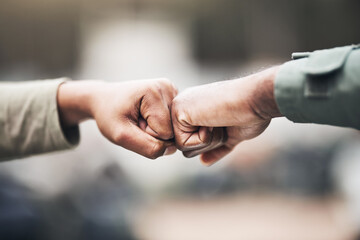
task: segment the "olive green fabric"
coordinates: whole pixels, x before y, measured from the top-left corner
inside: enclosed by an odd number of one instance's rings
[[[276,77],[275,84],[275,97],[281,113],[289,119],[298,123],[312,123],[325,124],[360,129],[360,45],[349,46],[317,51],[310,53],[293,53],[293,60],[282,65]]]
[[[6,160],[15,158],[19,158],[35,154],[66,149],[70,148],[78,144],[79,140],[79,130],[77,126],[72,129],[67,129],[65,135],[60,124],[56,98],[58,86],[67,79],[58,79],[56,80],[50,80],[23,82],[11,82],[0,83],[0,160]]]

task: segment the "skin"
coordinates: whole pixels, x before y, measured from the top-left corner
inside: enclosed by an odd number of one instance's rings
[[[173,154],[176,150],[173,140],[174,136],[171,119],[170,107],[173,99],[177,94],[177,90],[171,82],[165,79],[156,79],[154,80],[148,80],[114,83],[108,83],[100,81],[79,81],[67,82],[59,86],[57,97],[58,108],[63,129],[69,128],[76,125],[88,119],[94,119],[101,133],[111,142],[149,158],[155,159],[165,154]]]
[[[59,88],[57,98],[60,117],[64,129],[77,125],[86,119],[95,119],[101,133],[113,143],[152,159],[175,152],[177,147],[187,157],[192,157],[200,154],[202,162],[206,165],[211,165],[232,151],[236,145],[243,141],[257,137],[267,128],[272,118],[282,116],[275,101],[274,92],[274,81],[279,67],[275,67],[243,78],[199,86],[188,89],[178,95],[175,86],[165,79],[160,79],[118,83],[109,83],[98,81],[87,81],[69,82],[62,84]]]
[[[188,89],[178,95],[173,101],[171,111],[176,144],[177,148],[181,150],[186,157],[192,157],[200,154],[201,161],[206,165],[211,165],[232,151],[236,145],[243,141],[254,138],[261,134],[268,126],[272,118],[282,116],[277,106],[274,95],[274,80],[279,67],[274,67],[253,75],[238,79],[199,86]]]

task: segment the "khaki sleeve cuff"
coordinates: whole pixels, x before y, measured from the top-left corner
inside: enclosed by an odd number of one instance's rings
[[[58,107],[57,102],[57,92],[60,85],[69,79],[64,78],[60,79],[49,81],[48,90],[46,88],[45,90],[47,97],[43,100],[49,102],[49,112],[47,122],[49,123],[49,127],[44,130],[48,131],[49,145],[44,147],[46,151],[52,151],[63,150],[67,149],[72,148],[78,145],[80,140],[80,136],[79,127],[75,126],[70,128],[63,129],[61,125]]]
[[[36,81],[13,83],[0,83],[0,90],[0,122],[4,127],[0,132],[0,159],[9,159],[25,157],[30,155],[43,153],[67,149],[74,147],[79,143],[80,137],[78,126],[64,130],[61,126],[57,104],[57,96],[58,86],[69,79],[61,78],[62,79]]]

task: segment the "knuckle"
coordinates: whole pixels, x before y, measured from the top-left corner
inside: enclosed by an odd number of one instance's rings
[[[161,156],[162,156],[165,150],[166,149],[162,146],[163,145],[157,142],[156,142],[154,143],[153,143],[147,154],[147,157],[154,160],[155,159],[156,159]]]
[[[157,133],[159,133],[159,137],[162,139],[167,140],[173,138],[174,135],[172,129],[162,129]]]
[[[128,134],[121,129],[120,129],[116,131],[115,130],[114,136],[113,138],[115,143],[119,145],[128,140]]]
[[[166,78],[159,78],[157,81],[160,85],[171,86],[171,84],[172,84],[170,80]]]
[[[161,86],[160,86],[157,84],[154,84],[150,85],[147,92],[152,96],[150,97],[157,99],[161,99]]]
[[[172,84],[175,96],[178,95],[179,91],[177,87],[173,84]]]
[[[178,119],[182,111],[181,110],[181,103],[179,99],[177,98],[176,98],[172,101],[171,110],[173,114],[176,118],[177,119]]]
[[[169,79],[165,78],[161,78],[157,80],[157,84],[162,91],[166,91],[167,94],[176,95],[177,95],[178,91],[176,87]]]
[[[176,119],[182,126],[186,127],[193,126],[190,124],[191,120],[188,114],[184,111],[179,111],[175,112],[175,115]]]
[[[157,83],[153,84],[152,83],[149,87],[149,90],[153,93],[158,93],[159,92],[161,88],[159,84]]]
[[[176,117],[179,119],[180,117],[185,118],[186,116],[186,102],[181,98],[177,96],[173,99],[171,107],[171,110],[174,111]]]
[[[174,110],[178,109],[180,103],[179,98],[178,96],[176,97],[172,100],[172,102],[171,107],[173,111],[174,108]]]

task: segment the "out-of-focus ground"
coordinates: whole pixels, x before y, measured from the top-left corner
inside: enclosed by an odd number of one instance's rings
[[[22,232],[30,239],[140,239],[148,240],[210,239],[295,239],[309,240],[356,239],[360,225],[360,177],[360,134],[355,130],[309,124],[295,124],[283,118],[274,119],[264,134],[253,140],[242,143],[228,156],[210,168],[203,167],[197,158],[186,159],[179,153],[152,161],[113,145],[103,138],[92,120],[81,124],[81,143],[75,150],[43,155],[0,164],[0,226],[10,226],[6,229],[0,227],[0,235]],[[14,81],[67,76],[73,79],[104,79],[108,81],[123,81],[162,77],[170,78],[181,90],[195,85],[239,77],[288,60],[292,51],[307,51],[355,43],[360,40],[360,32],[358,27],[360,6],[358,1],[313,1],[220,0],[202,1],[119,1],[21,0],[15,1],[5,0],[0,2],[0,79],[6,81]]]
[[[289,239],[298,240],[306,239],[329,240],[354,238],[355,228],[348,215],[343,202],[335,198],[301,198],[270,194],[248,194],[209,200],[203,199],[199,200],[181,199],[163,201],[146,209],[135,227],[140,239],[153,240],[177,240],[184,239],[209,240],[226,239],[230,240],[241,239],[259,240],[264,239],[285,240]]]

